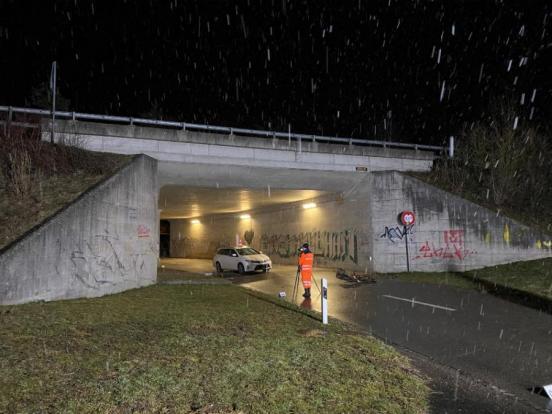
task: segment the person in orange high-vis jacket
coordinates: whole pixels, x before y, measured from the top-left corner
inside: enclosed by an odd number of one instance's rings
[[[310,291],[312,283],[312,278],[313,260],[314,256],[312,252],[310,251],[308,243],[304,243],[300,250],[298,264],[298,270],[301,274],[301,278],[303,286],[305,290],[303,297],[308,298],[311,296]]]

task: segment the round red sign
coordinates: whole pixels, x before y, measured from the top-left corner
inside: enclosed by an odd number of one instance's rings
[[[413,212],[411,211],[403,211],[400,215],[400,220],[402,224],[406,226],[411,225],[415,223],[415,216]]]

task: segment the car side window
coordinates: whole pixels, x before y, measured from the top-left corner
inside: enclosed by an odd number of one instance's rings
[[[236,251],[232,249],[229,249],[229,255],[233,257],[237,257],[238,255]]]

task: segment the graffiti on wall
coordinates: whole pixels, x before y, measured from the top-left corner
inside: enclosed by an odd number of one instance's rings
[[[384,231],[379,237],[391,241],[389,242],[395,243],[404,239],[404,237],[409,235],[413,235],[414,224],[402,227],[398,226],[385,226]]]
[[[248,230],[244,232],[244,236],[243,237],[245,241],[246,241],[248,245],[252,245],[252,244],[254,237],[254,231],[252,230]]]
[[[294,234],[281,234],[263,233],[260,238],[261,250],[269,255],[278,256],[282,258],[288,258],[297,256],[298,250],[304,242],[308,242],[318,258],[325,258],[331,261],[342,262],[351,262],[358,265],[358,233],[354,230],[347,229],[340,231],[317,231]]]
[[[510,243],[511,240],[510,231],[508,224],[507,223],[504,225],[503,234],[503,238],[506,243]]]
[[[129,246],[117,235],[107,232],[95,235],[92,239],[77,243],[70,255],[70,259],[73,265],[73,274],[76,279],[85,286],[92,289],[98,289],[103,285],[115,285],[128,278],[138,278],[142,273],[147,261],[158,256],[157,245],[151,240],[138,242],[133,244],[131,251],[129,251]]]
[[[142,224],[139,224],[137,228],[137,236],[140,238],[146,238],[150,237],[151,230],[150,229],[150,228]]]
[[[458,260],[462,261],[471,255],[476,254],[476,252],[466,248],[464,241],[464,230],[460,229],[450,229],[442,232],[442,236],[443,240],[436,244],[429,241],[422,243],[417,255],[414,259],[427,259],[450,260]]]
[[[233,241],[223,239],[211,240],[207,238],[196,238],[185,235],[181,233],[177,233],[177,237],[171,239],[171,257],[196,258],[211,259],[219,248],[234,244]]]
[[[501,230],[494,232],[487,230],[482,237],[485,244],[490,245],[494,242],[498,241],[501,239],[508,245],[512,245],[516,247],[529,248],[533,247],[541,250],[552,249],[552,240],[536,236],[531,230],[531,229],[524,226],[516,225],[511,226],[507,223],[505,223]],[[544,236],[541,232],[538,236]]]
[[[535,243],[535,247],[539,249],[552,249],[552,240],[537,240]]]

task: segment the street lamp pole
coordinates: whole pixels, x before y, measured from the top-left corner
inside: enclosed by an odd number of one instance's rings
[[[55,60],[52,64],[51,71],[50,82],[50,86],[52,93],[52,110],[51,114],[52,118],[51,129],[51,143],[54,143],[55,126],[55,121],[56,99],[56,79],[57,63]]]

